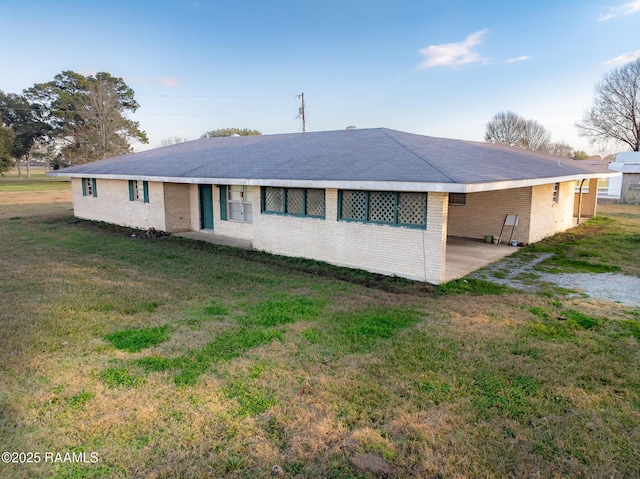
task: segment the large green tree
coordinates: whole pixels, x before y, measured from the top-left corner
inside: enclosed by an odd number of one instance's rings
[[[60,152],[65,164],[81,164],[129,153],[132,149],[132,142],[149,143],[146,134],[140,128],[138,122],[130,120],[127,115],[136,111],[140,107],[134,97],[134,92],[123,80],[104,72],[98,73],[94,76],[85,76],[72,71],[64,71],[48,83],[37,84],[24,92],[28,98],[42,107],[60,145]]]
[[[615,69],[605,76],[602,81],[595,86],[595,97],[591,108],[585,112],[582,122],[576,124],[580,131],[580,135],[588,138],[593,143],[599,143],[611,140],[629,147],[634,151],[640,151],[640,58]]]
[[[41,105],[31,103],[25,96],[16,94],[8,94],[0,91],[0,110],[3,126],[12,130],[14,134],[11,149],[11,157],[15,162],[20,177],[21,177],[20,162],[25,161],[27,168],[27,176],[30,176],[29,165],[32,150],[35,144],[43,144],[50,141],[51,128],[44,119],[44,113]]]
[[[227,137],[234,136],[246,136],[261,135],[261,131],[244,128],[243,129],[237,128],[225,128],[223,129],[219,129],[208,131],[201,136],[201,138]]]
[[[1,116],[0,118],[0,175],[4,176],[9,171],[13,165],[12,150],[15,134],[12,129],[2,126]]]

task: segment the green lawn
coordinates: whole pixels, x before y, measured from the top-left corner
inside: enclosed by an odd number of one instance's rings
[[[27,193],[34,192],[47,192],[59,190],[67,190],[71,187],[68,179],[51,178],[47,178],[18,181],[4,181],[0,180],[0,193],[9,192],[13,192],[18,193],[23,192]]]
[[[363,453],[375,454],[396,477],[487,478],[522,477],[638,477],[640,473],[640,310],[617,304],[559,296],[524,294],[474,281],[461,281],[439,288],[303,261],[229,249],[172,237],[144,240],[125,229],[73,220],[65,206],[56,216],[20,216],[18,204],[14,218],[0,219],[0,242],[3,246],[0,291],[0,450],[21,452],[86,453],[87,463],[51,462],[0,465],[1,478],[219,477],[268,478],[277,464],[287,477],[378,477],[353,465]],[[633,238],[640,237],[640,208],[612,206],[608,218],[585,225],[572,236],[548,241],[544,248],[561,247],[565,258],[618,266],[633,275],[623,258],[639,257]],[[616,254],[602,252],[603,236]]]
[[[21,179],[14,167],[11,170],[0,176],[0,185],[8,183],[16,183],[32,184],[40,182],[45,182],[68,181],[68,178],[47,176],[44,167],[31,167],[31,172],[30,170],[31,177],[27,178],[26,168],[22,165],[22,177]]]

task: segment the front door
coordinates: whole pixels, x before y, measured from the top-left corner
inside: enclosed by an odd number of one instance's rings
[[[200,218],[200,229],[213,230],[213,204],[212,185],[199,185]]]

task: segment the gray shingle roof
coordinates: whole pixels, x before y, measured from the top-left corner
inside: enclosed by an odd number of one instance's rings
[[[201,139],[59,170],[58,175],[124,178],[140,178],[192,182],[200,179],[231,180],[245,179],[260,185],[262,180],[282,180],[293,184],[297,181],[361,183],[370,187],[375,183],[437,184],[445,191],[461,191],[447,186],[507,182],[574,177],[592,177],[608,173],[605,168],[525,150],[492,144],[430,137],[381,128],[304,133]]]

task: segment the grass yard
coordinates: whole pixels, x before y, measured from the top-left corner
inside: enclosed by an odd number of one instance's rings
[[[0,215],[0,275],[0,452],[39,453],[40,462],[0,464],[0,478],[162,478],[359,477],[492,478],[640,477],[640,311],[617,304],[552,295],[522,294],[476,281],[459,281],[437,289],[400,281],[391,288],[376,276],[354,272],[354,281],[339,280],[340,270],[298,260],[274,258],[171,237],[144,240],[119,227],[72,220],[69,201],[20,202],[48,190],[51,199],[64,190],[55,183],[20,192],[0,189],[0,211],[11,210],[11,215]],[[533,247],[562,252],[565,268],[572,260],[615,267],[631,275],[640,273],[640,207],[607,204],[600,209],[606,216]]]
[[[32,168],[32,179],[26,179],[26,173],[21,181],[14,170],[4,176],[0,176],[0,220],[9,219],[18,217],[60,215],[63,209],[72,215],[72,198],[69,179],[54,177],[46,177],[43,168]]]

